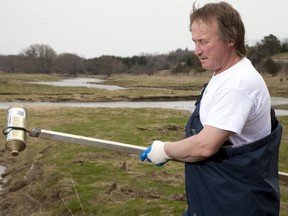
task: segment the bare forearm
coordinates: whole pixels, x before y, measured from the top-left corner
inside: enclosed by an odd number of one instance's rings
[[[228,131],[218,129],[210,126],[206,126],[199,134],[190,137],[179,141],[167,143],[165,146],[165,151],[168,156],[174,159],[185,162],[195,162],[203,160],[210,157],[216,153],[222,145],[229,137],[233,133]]]
[[[192,139],[195,137],[192,137],[182,140],[174,142],[170,142],[165,145],[165,150],[167,155],[172,158],[183,162],[195,162],[203,160],[207,158],[207,157],[204,153],[204,145],[199,142],[197,143],[196,139]]]

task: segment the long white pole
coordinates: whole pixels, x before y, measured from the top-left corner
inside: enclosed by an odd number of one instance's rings
[[[99,139],[88,137],[81,136],[58,132],[46,130],[38,128],[35,128],[30,131],[29,136],[34,137],[36,137],[64,142],[69,143],[82,145],[95,147],[105,149],[119,151],[133,154],[137,154],[140,155],[147,147],[133,145],[117,142]]]

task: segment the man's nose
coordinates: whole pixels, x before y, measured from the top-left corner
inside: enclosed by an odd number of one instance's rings
[[[200,48],[202,47],[198,44],[195,44],[195,47],[194,54],[198,56],[204,51]]]

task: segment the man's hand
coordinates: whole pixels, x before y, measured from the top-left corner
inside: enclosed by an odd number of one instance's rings
[[[161,141],[157,140],[153,142],[151,146],[146,149],[140,156],[140,160],[143,161],[146,159],[147,161],[152,162],[158,166],[161,166],[165,164],[170,159],[168,155],[166,153],[164,147],[165,147],[165,143]]]

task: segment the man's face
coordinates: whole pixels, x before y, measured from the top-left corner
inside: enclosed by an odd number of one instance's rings
[[[195,20],[192,24],[190,29],[192,34],[192,39],[195,44],[195,53],[198,57],[202,65],[203,69],[216,72],[220,72],[227,69],[229,60],[231,58],[232,48],[229,43],[225,42],[221,39],[219,35],[218,24],[214,21],[206,23],[200,20]]]

